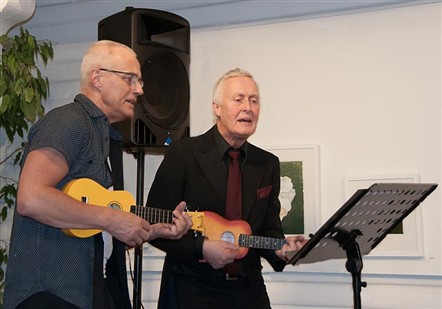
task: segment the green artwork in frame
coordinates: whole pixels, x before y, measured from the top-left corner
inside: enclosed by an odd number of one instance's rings
[[[315,232],[319,226],[319,176],[319,145],[294,145],[292,146],[269,147],[268,150],[279,158],[280,166],[281,185],[279,199],[281,203],[281,209],[280,216],[282,223],[283,230],[286,235],[308,235]]]
[[[280,163],[281,171],[281,189],[279,198],[281,203],[281,210],[280,215],[282,222],[283,230],[285,234],[305,234],[304,217],[304,192],[303,169],[303,161],[289,161]]]

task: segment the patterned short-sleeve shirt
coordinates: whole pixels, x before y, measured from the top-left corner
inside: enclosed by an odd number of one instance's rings
[[[94,257],[96,250],[93,237],[83,239],[66,236],[61,230],[22,216],[15,212],[12,229],[9,260],[7,270],[5,292],[5,309],[13,308],[29,296],[40,291],[49,291],[76,305],[81,308],[92,308],[93,300],[93,285]],[[24,160],[30,152],[43,147],[50,147],[56,149],[64,156],[69,167],[69,173],[56,186],[60,189],[71,180],[84,177],[92,179],[108,189],[112,184],[111,176],[107,162],[111,139],[121,140],[121,136],[109,123],[103,112],[84,95],[79,94],[75,98],[74,102],[51,110],[30,129],[28,136],[28,142],[24,155]]]

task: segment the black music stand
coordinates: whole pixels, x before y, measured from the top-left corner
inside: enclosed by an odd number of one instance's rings
[[[312,236],[306,244],[289,259],[288,264],[296,264],[311,263],[333,259],[339,259],[346,258],[346,270],[352,274],[352,278],[354,301],[354,309],[361,309],[361,299],[360,294],[362,287],[366,287],[366,282],[361,282],[361,272],[363,267],[362,256],[368,254],[373,249],[406,217],[431,193],[436,189],[437,184],[404,183],[377,183],[366,189],[360,189]]]

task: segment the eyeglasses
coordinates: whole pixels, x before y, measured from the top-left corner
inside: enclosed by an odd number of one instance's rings
[[[129,72],[120,71],[107,69],[101,68],[100,68],[97,70],[104,71],[112,73],[123,74],[126,76],[122,76],[122,79],[126,81],[131,87],[135,87],[138,82],[142,88],[144,86],[144,82],[142,79],[138,78],[136,74]]]

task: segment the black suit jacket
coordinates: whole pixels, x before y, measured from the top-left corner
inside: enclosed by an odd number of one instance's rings
[[[180,201],[185,201],[193,211],[196,207],[200,211],[212,211],[224,217],[225,211],[227,184],[226,168],[215,142],[214,126],[208,131],[202,135],[177,141],[171,144],[158,170],[149,194],[147,203],[148,207],[158,207],[173,210]],[[279,216],[280,204],[278,198],[280,187],[280,179],[279,160],[276,156],[249,143],[247,147],[247,157],[242,166],[243,200],[242,219],[248,222],[252,229],[252,234],[277,238],[284,238]],[[160,295],[160,308],[165,296],[165,287],[170,275],[175,272],[199,276],[219,276],[225,278],[225,273],[223,269],[215,270],[207,263],[203,263],[199,261],[202,257],[202,236],[191,231],[180,240],[155,240],[150,243],[167,253],[163,271],[162,284]],[[285,267],[285,262],[278,258],[273,250],[267,250],[249,249],[248,254],[240,261],[242,270],[250,280],[258,280],[262,278],[260,257],[265,257],[276,271],[281,271]]]

